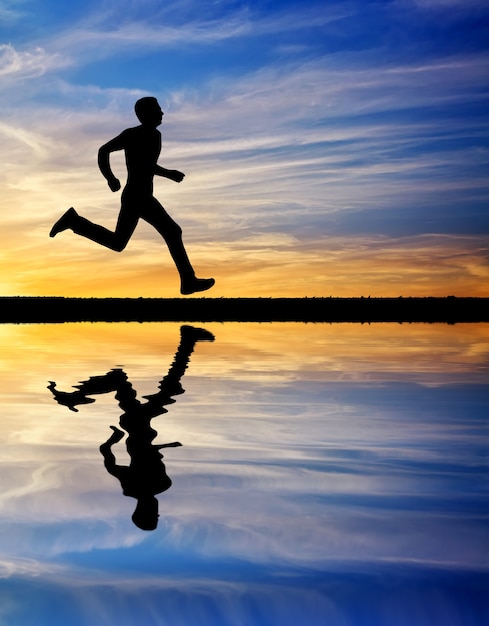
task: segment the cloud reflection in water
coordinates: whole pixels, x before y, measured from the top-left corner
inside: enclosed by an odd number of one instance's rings
[[[83,377],[101,377],[118,368],[126,372],[140,398],[154,394],[179,341],[178,324],[132,325],[100,326],[70,325],[47,329],[14,328],[4,347],[1,391],[5,420],[0,429],[5,453],[1,462],[0,617],[9,624],[164,624],[353,625],[482,625],[484,572],[487,565],[486,414],[489,399],[487,327],[395,326],[207,325],[217,342],[199,346],[185,375],[185,392],[167,412],[152,416],[152,425],[166,440],[184,443],[166,459],[174,486],[158,497],[160,518],[157,530],[145,534],[130,522],[135,500],[123,497],[116,480],[105,471],[99,449],[122,413],[112,393],[102,393],[75,414],[51,401],[46,380],[59,380],[59,389],[68,390]]]

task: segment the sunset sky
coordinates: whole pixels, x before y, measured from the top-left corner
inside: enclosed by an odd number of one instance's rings
[[[126,128],[137,125],[133,103],[144,95],[156,95],[164,111],[161,165],[186,172],[181,185],[160,178],[154,193],[182,227],[187,248],[198,275],[217,279],[209,296],[489,296],[489,187],[488,183],[489,7],[486,0],[262,0],[238,1],[156,0],[0,0],[0,214],[0,295],[123,296],[178,297],[178,278],[164,243],[149,226],[141,222],[126,250],[119,255],[66,232],[51,240],[48,235],[52,223],[71,205],[91,220],[114,228],[121,195],[111,193],[97,167],[97,148]],[[115,175],[125,178],[121,153],[112,159]]]

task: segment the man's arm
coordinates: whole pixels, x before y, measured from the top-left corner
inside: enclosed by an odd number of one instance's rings
[[[98,165],[101,172],[107,181],[110,189],[114,192],[118,191],[121,187],[121,183],[114,175],[111,169],[109,157],[110,153],[116,151],[124,149],[123,133],[101,147],[98,152]]]
[[[123,431],[114,426],[109,427],[113,430],[112,434],[106,442],[101,445],[99,449],[101,453],[104,458],[104,464],[108,472],[114,476],[118,476],[118,471],[121,466],[116,465],[116,459],[112,451],[112,445],[119,442],[123,438],[124,434]]]
[[[179,183],[183,180],[185,174],[177,170],[170,170],[162,167],[156,164],[154,173],[156,175],[164,177]]]

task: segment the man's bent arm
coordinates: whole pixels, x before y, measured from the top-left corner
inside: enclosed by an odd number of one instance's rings
[[[156,164],[154,170],[154,174],[160,176],[167,178],[176,182],[181,182],[185,175],[181,172],[177,170],[170,170],[162,167]]]
[[[124,434],[121,430],[114,426],[111,426],[113,433],[106,442],[101,445],[99,449],[101,453],[104,458],[104,465],[109,473],[117,477],[119,473],[119,469],[124,466],[119,466],[116,464],[116,460],[115,456],[112,451],[112,445],[119,442],[123,438]]]
[[[120,182],[114,175],[111,169],[109,157],[110,153],[116,151],[123,149],[123,144],[121,140],[121,136],[119,136],[105,144],[98,150],[98,165],[102,174],[106,179],[111,190],[115,192],[119,190],[121,186]]]

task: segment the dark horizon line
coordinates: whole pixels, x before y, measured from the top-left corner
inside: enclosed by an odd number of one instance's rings
[[[426,296],[422,297],[401,296],[397,297],[322,297],[280,298],[268,297],[248,298],[244,297],[228,298],[193,297],[185,298],[122,298],[118,297],[92,298],[53,296],[0,296],[0,323],[54,323],[77,322],[297,322],[354,322],[358,323],[391,322],[404,323],[419,322],[452,324],[466,322],[489,322],[489,297]]]

